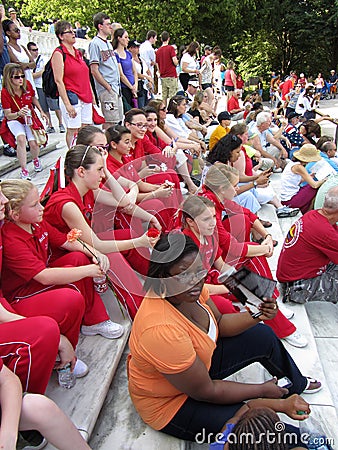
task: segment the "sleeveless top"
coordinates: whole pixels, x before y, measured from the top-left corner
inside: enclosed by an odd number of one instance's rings
[[[7,45],[10,46],[13,53],[20,63],[29,63],[30,61],[28,56],[25,50],[20,45],[21,50],[20,52],[18,51],[13,47],[9,44]],[[33,75],[31,69],[26,69],[24,72],[27,81],[28,80],[29,80],[32,86],[35,93],[37,96],[35,84],[33,77]]]
[[[285,201],[290,200],[293,196],[297,194],[300,188],[300,185],[302,178],[300,175],[293,173],[291,169],[296,165],[301,164],[297,160],[296,162],[290,161],[287,165],[284,170],[281,179],[281,201]]]

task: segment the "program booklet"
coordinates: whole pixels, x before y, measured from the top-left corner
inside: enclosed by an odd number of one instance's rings
[[[332,174],[336,174],[336,172],[334,168],[326,161],[322,159],[314,164],[310,169],[312,174],[315,174],[316,180],[320,181]]]
[[[244,305],[248,305],[254,318],[258,317],[262,314],[258,308],[260,304],[264,301],[264,298],[271,298],[277,283],[276,281],[262,276],[249,270],[247,267],[243,267],[231,274],[225,273],[219,275],[218,281],[226,286],[233,295]]]

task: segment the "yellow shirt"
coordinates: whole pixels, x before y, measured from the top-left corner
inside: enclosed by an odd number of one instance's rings
[[[225,127],[225,129],[223,126],[219,125],[213,132],[210,137],[209,144],[209,150],[211,151],[218,141],[230,132],[230,128],[229,127]]]

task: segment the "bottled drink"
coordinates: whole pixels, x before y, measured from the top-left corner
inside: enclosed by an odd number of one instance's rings
[[[101,294],[107,291],[108,287],[107,279],[106,275],[102,275],[102,276],[93,278],[94,285],[94,289],[100,294]]]
[[[69,363],[64,367],[58,370],[58,381],[60,386],[64,388],[68,389],[72,388],[75,384],[76,382],[76,378],[75,374],[71,371],[71,364]]]
[[[192,170],[191,174],[195,176],[200,174],[200,167],[198,159],[198,157],[195,153],[193,156],[192,169]]]
[[[25,124],[31,126],[32,124],[32,116],[31,112],[29,108],[27,108],[27,114],[25,116]]]

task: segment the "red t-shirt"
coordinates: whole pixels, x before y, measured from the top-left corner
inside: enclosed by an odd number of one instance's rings
[[[2,88],[1,93],[1,102],[3,110],[10,109],[12,113],[18,111],[25,106],[31,107],[33,98],[35,95],[34,89],[33,89],[31,84],[27,79],[27,91],[20,96],[15,95],[14,98],[10,95],[6,88]],[[18,118],[14,120],[16,120],[23,124],[26,122],[23,116]]]
[[[61,247],[67,240],[65,233],[61,233],[44,220],[38,224],[32,224],[32,233],[27,232],[13,222],[6,221],[2,227],[3,251],[2,286],[5,298],[6,297],[10,302],[26,288],[28,283],[39,273],[47,267],[52,253],[55,249]]]
[[[203,187],[203,189],[200,195],[207,198],[213,202],[215,206],[216,214],[216,222],[218,237],[219,246],[223,252],[230,256],[225,259],[229,260],[233,258],[241,257],[245,257],[248,251],[248,247],[247,243],[240,243],[227,231],[223,225],[222,220],[222,214],[225,208],[214,193],[208,189]]]
[[[132,160],[127,156],[122,156],[122,163],[112,156],[109,153],[106,162],[107,168],[110,173],[114,174],[115,178],[122,176],[126,178],[135,182],[139,182],[140,178],[137,171],[134,166]]]
[[[230,112],[236,109],[240,109],[239,102],[237,98],[233,95],[233,97],[232,95],[228,101],[227,108],[227,109],[230,114],[236,114],[234,113]]]
[[[135,160],[139,158],[146,159],[147,164],[153,163],[159,165],[163,162],[167,165],[168,168],[173,169],[176,164],[176,157],[170,158],[166,158],[162,153],[161,149],[150,140],[147,133],[142,140],[137,140],[133,149],[131,149],[130,154],[133,158]]]
[[[64,64],[64,71],[63,80],[66,90],[72,91],[78,95],[79,99],[86,103],[92,103],[92,93],[90,84],[89,69],[83,59],[82,55],[79,50],[75,49],[75,56],[69,53],[66,47],[62,45],[62,49],[65,55]],[[55,49],[53,55],[56,51],[62,54],[62,52],[60,48]]]
[[[156,52],[156,62],[159,66],[160,78],[177,78],[177,74],[176,67],[171,59],[176,56],[176,53],[174,47],[170,45],[166,45],[160,47]]]
[[[338,265],[338,228],[336,224],[332,225],[329,222],[318,210],[313,210],[308,212],[297,221],[290,229],[285,239],[283,247],[279,258],[277,270],[277,279],[282,282],[286,282],[317,277],[326,271],[327,266],[330,261]]]
[[[204,238],[206,242],[202,244],[198,238],[191,230],[187,229],[183,229],[183,233],[193,239],[193,240],[199,248],[200,254],[202,261],[203,267],[209,271],[213,265],[216,260],[222,256],[222,252],[218,244],[217,239],[213,236],[205,236]]]

